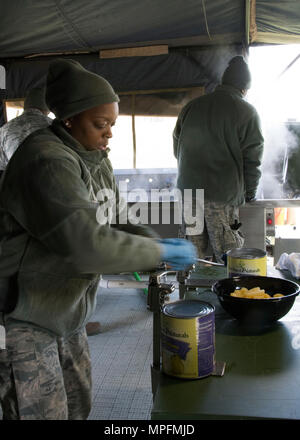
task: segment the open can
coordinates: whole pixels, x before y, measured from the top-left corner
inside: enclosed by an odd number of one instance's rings
[[[226,253],[227,257],[227,271],[228,277],[231,277],[245,275],[267,276],[267,261],[266,252],[260,249],[252,248],[237,248],[231,250]]]

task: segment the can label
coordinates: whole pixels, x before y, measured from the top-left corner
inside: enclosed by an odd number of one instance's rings
[[[184,378],[191,379],[204,377],[209,375],[213,372],[215,360],[215,330],[214,311],[206,315],[190,318],[177,318],[173,316],[162,315],[162,332],[161,336],[162,352],[162,366],[163,372],[169,375]]]
[[[244,259],[240,258],[228,257],[227,263],[228,267],[228,276],[230,277],[243,275],[247,275],[266,276],[267,274],[267,264],[266,257],[253,259]]]
[[[227,269],[228,277],[246,275],[267,276],[267,261],[266,252],[260,249],[250,248],[237,248],[231,250],[227,252]]]

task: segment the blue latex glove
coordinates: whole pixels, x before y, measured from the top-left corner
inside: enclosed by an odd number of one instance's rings
[[[166,239],[158,240],[162,250],[161,259],[163,261],[170,265],[172,269],[177,270],[183,270],[195,263],[197,258],[197,252],[196,247],[189,241],[184,239],[175,238],[171,239]]]

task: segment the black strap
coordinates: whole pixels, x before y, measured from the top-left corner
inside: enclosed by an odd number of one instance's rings
[[[234,224],[230,225],[230,228],[233,230],[238,230],[242,225],[242,223],[238,222],[236,218]]]

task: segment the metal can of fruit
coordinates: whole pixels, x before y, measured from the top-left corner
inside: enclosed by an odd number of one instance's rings
[[[253,248],[237,248],[231,250],[227,252],[227,271],[228,277],[246,275],[267,276],[267,261],[266,252],[262,250]]]
[[[161,318],[161,333],[162,369],[164,373],[181,378],[188,379],[195,379],[208,376],[213,373],[215,364],[215,327],[214,306],[204,301],[190,300],[183,300],[167,304],[163,308]]]

